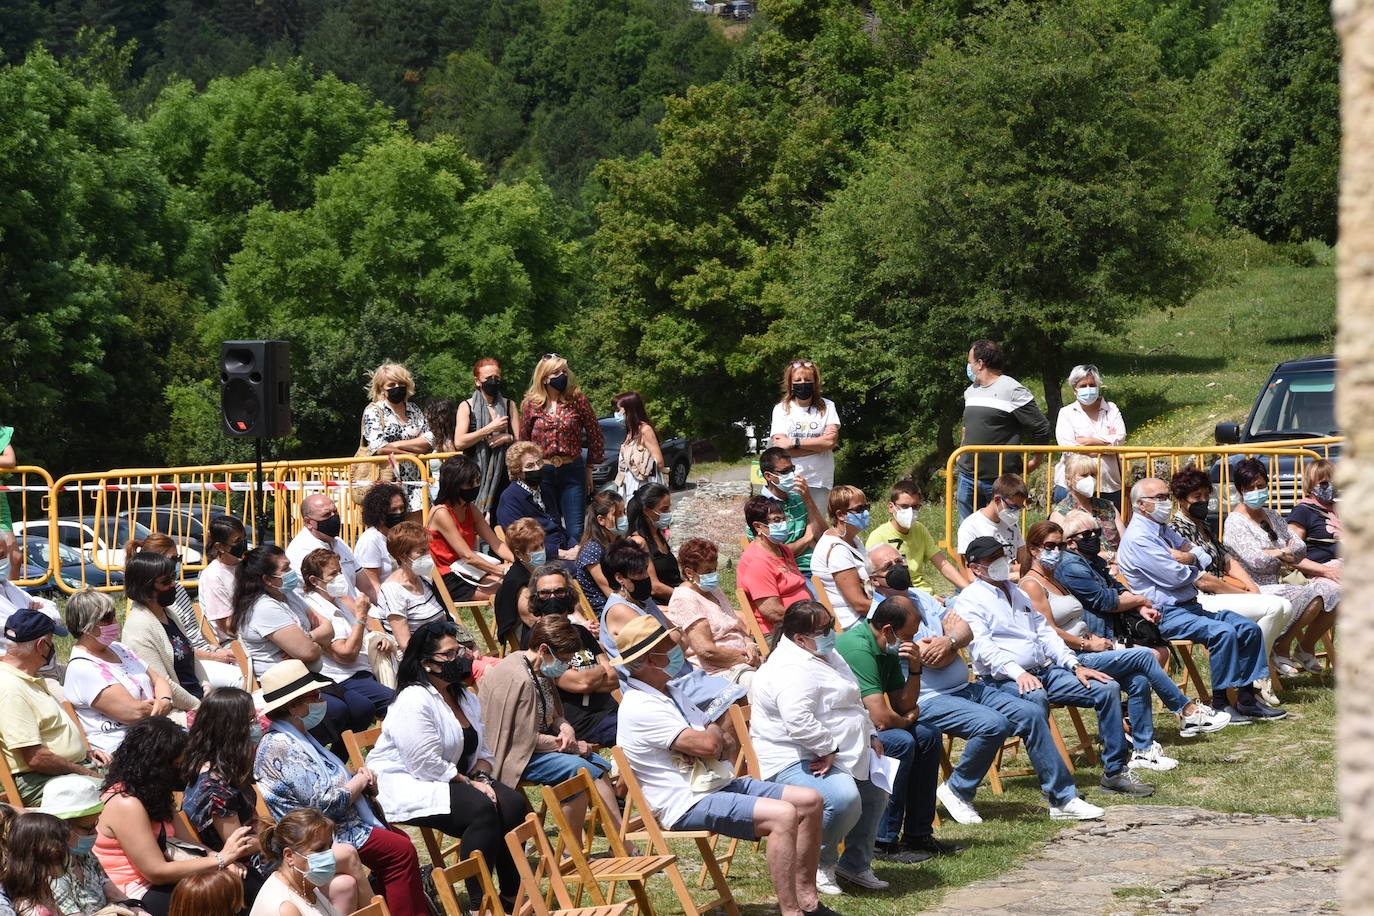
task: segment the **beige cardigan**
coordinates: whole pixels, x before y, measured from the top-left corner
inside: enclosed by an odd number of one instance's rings
[[[180,686],[175,672],[173,650],[162,624],[151,611],[139,603],[131,601],[121,634],[120,642],[136,654],[150,670],[164,676],[171,686],[174,707],[180,711],[198,708],[199,700]],[[196,678],[204,684],[209,680],[198,658],[195,663]],[[169,614],[169,619],[175,626],[176,618]]]
[[[519,785],[524,771],[535,750],[535,743],[539,730],[538,716],[539,706],[537,689],[531,681],[523,652],[517,651],[507,656],[485,673],[477,686],[487,744],[494,759],[493,772],[498,781],[512,787]],[[563,716],[561,701],[556,689],[553,693],[555,719]]]

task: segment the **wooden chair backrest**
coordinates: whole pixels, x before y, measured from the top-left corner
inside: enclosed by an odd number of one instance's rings
[[[432,578],[433,585],[442,602],[454,620],[461,624],[465,623],[461,610],[466,609],[471,617],[479,635],[486,647],[487,655],[502,656],[506,653],[495,635],[494,618],[488,619],[485,612],[494,610],[494,599],[486,598],[479,601],[463,602],[455,602],[443,578],[436,569]]]
[[[348,730],[341,735],[349,756],[349,765],[355,772],[365,765],[366,751],[372,748],[379,739],[382,730],[380,726],[359,732]]]
[[[751,707],[747,705],[732,704],[728,710],[739,744],[739,752],[733,765],[737,777],[749,776],[761,780],[761,768],[757,754],[750,735]]]
[[[738,604],[737,615],[742,624],[758,646],[762,657],[766,659],[771,650],[769,645],[767,636],[763,631],[755,612],[752,602],[744,588],[736,586]]]
[[[512,910],[516,914],[531,913],[535,916],[552,916],[545,899],[544,884],[548,884],[559,909],[571,909],[573,905],[571,897],[541,823],[532,812],[522,823],[507,834],[505,839],[521,879]],[[526,845],[534,843],[535,862],[527,858]]]
[[[473,913],[489,912],[491,916],[506,916],[484,857],[480,850],[474,850],[470,856],[455,864],[441,869],[436,868],[432,876],[437,892],[444,907],[446,916],[466,916]],[[475,878],[480,885],[484,899],[480,901],[470,901],[467,907],[462,906],[456,889],[469,878]]]
[[[390,911],[383,897],[375,894],[369,904],[353,912],[350,916],[391,916]]]

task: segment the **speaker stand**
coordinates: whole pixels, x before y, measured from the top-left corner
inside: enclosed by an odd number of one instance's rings
[[[264,444],[263,437],[259,436],[255,438],[255,482],[257,514],[255,520],[255,540],[257,546],[275,544],[275,530],[267,513],[262,470]]]

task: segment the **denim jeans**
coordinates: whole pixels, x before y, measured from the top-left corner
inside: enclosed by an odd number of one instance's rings
[[[974,504],[974,477],[961,472],[958,476],[956,494],[956,503],[960,523],[977,508],[985,506],[993,499],[992,487],[993,479],[978,480],[977,485],[978,496],[976,508]]]
[[[877,842],[895,843],[904,834],[909,841],[932,836],[935,811],[935,790],[938,779],[941,756],[941,736],[939,731],[919,721],[908,729],[887,729],[877,733],[886,755],[899,760],[892,793],[878,829]]]
[[[821,868],[832,869],[839,859],[839,845],[843,840],[847,851],[859,847],[851,861],[863,860],[858,871],[868,868],[871,862],[873,840],[886,800],[886,793],[881,793],[882,802],[865,804],[861,787],[872,783],[857,780],[849,774],[835,767],[821,777],[809,770],[809,761],[798,761],[772,777],[771,782],[814,789],[821,794],[823,801],[822,841],[819,864]],[[859,855],[866,837],[868,851],[866,856]]]
[[[1123,720],[1120,709],[1120,685],[1114,680],[1103,682],[1090,680],[1087,685],[1082,684],[1074,673],[1063,667],[1045,667],[1030,672],[1041,681],[1043,688],[1020,694],[1015,680],[994,680],[986,677],[983,681],[1008,694],[1038,705],[1047,719],[1050,714],[1050,703],[1079,707],[1093,707],[1097,714],[1099,737],[1102,743],[1103,776],[1115,775],[1125,768],[1131,751],[1126,742]]]
[[[1153,745],[1154,729],[1152,718],[1152,694],[1157,693],[1171,711],[1179,714],[1189,701],[1160,666],[1152,650],[1143,646],[1129,649],[1090,653],[1081,653],[1077,656],[1082,664],[1112,676],[1127,690],[1132,742],[1136,749],[1146,751]]]
[[[586,485],[586,469],[585,458],[580,457],[574,461],[558,468],[546,463],[543,468],[540,490],[546,509],[553,518],[560,523],[574,542],[580,542],[588,496]]]
[[[1261,630],[1255,623],[1231,611],[1208,611],[1195,601],[1186,604],[1157,606],[1161,616],[1158,626],[1163,636],[1169,639],[1188,640],[1206,645],[1209,655],[1212,688],[1214,692],[1249,685],[1255,681],[1268,676],[1268,664]]]

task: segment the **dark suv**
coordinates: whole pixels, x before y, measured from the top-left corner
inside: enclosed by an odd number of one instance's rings
[[[604,441],[605,459],[593,468],[593,489],[598,490],[614,480],[618,469],[618,454],[626,434],[625,427],[613,418],[600,418],[599,423]],[[664,479],[671,489],[679,490],[685,487],[691,470],[692,462],[690,443],[686,438],[677,437],[661,441],[660,445],[666,467],[660,469]],[[583,454],[585,460],[586,450],[584,445]]]
[[[725,18],[743,21],[751,19],[755,12],[754,4],[748,0],[731,0],[725,3],[720,15]]]

